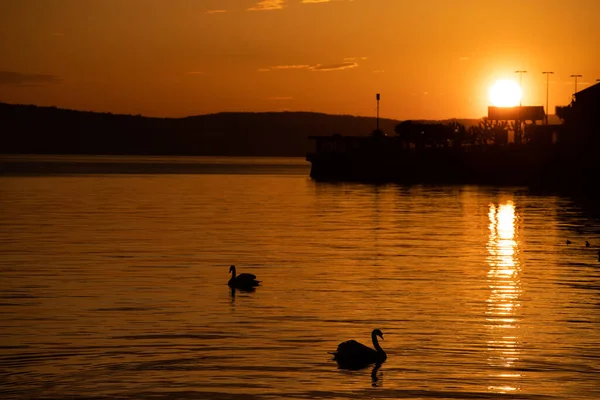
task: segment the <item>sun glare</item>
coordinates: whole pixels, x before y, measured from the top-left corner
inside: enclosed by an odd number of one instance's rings
[[[515,82],[511,80],[497,80],[491,88],[489,94],[490,101],[494,106],[501,107],[511,107],[519,105],[522,93],[520,86]]]

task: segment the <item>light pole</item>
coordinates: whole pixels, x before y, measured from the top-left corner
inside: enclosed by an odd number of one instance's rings
[[[521,92],[523,92],[522,85],[522,77],[523,73],[527,73],[527,71],[523,70],[518,70],[514,72],[520,74],[520,86]],[[522,102],[520,98],[520,102],[519,106],[523,105],[522,104]],[[522,95],[521,96],[522,98]]]
[[[575,78],[575,82],[574,85],[575,89],[574,94],[577,93],[577,79],[578,77],[582,77],[582,75],[580,74],[572,74],[574,75],[570,75],[570,77]]]
[[[376,126],[376,130],[379,131],[379,106],[380,94],[378,93],[376,94],[377,106],[377,111]]]
[[[515,121],[515,125],[514,138],[515,144],[521,144],[522,142],[522,126],[523,122],[521,118],[522,118],[522,79],[523,73],[527,73],[527,71],[523,70],[518,70],[514,72],[520,74],[520,83],[519,85],[521,90],[521,94],[519,106],[519,120]]]
[[[549,105],[548,98],[549,100],[549,75],[554,73],[551,71],[544,71],[546,72],[542,72],[542,74],[546,74],[547,79],[546,96],[546,120],[546,125],[548,125]]]

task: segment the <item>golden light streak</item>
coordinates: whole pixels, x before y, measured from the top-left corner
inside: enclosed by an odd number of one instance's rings
[[[497,369],[501,368],[512,369],[520,359],[520,340],[517,334],[518,322],[516,315],[520,306],[519,301],[521,293],[520,279],[519,246],[516,228],[518,219],[513,201],[509,201],[500,205],[490,204],[488,213],[489,221],[489,237],[487,245],[488,253],[487,261],[489,268],[488,275],[489,291],[486,322],[491,337],[487,342],[489,354],[488,361],[489,365]],[[521,376],[511,371],[503,372],[494,375],[494,377],[509,381],[505,384],[488,386],[489,391],[504,393],[520,390],[519,386],[513,381]]]

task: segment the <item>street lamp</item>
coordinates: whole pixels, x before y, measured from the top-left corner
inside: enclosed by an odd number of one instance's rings
[[[518,70],[514,72],[520,74],[520,86],[521,92],[523,91],[522,86],[522,77],[523,73],[527,73],[527,71],[523,70]],[[522,104],[521,99],[520,102],[519,106],[523,105]]]
[[[379,106],[380,94],[378,93],[376,94],[377,106],[377,111],[376,126],[376,130],[379,131]]]
[[[578,77],[582,77],[582,75],[580,74],[572,74],[574,75],[570,75],[570,77],[575,78],[575,92],[573,93],[577,93],[577,79]]]
[[[546,115],[545,121],[547,126],[548,125],[549,105],[548,99],[549,97],[549,75],[554,73],[551,71],[545,71],[541,73],[544,74],[546,74],[547,79],[546,96]]]

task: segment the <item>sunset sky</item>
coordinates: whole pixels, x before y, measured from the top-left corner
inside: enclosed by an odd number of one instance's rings
[[[568,103],[574,90],[573,74],[580,74],[579,91],[600,79],[600,0],[589,0],[369,0],[1,0],[0,5],[0,102],[47,105],[74,109],[165,117],[178,117],[227,111],[312,111],[334,114],[375,115],[375,93],[381,93],[380,116],[389,118],[406,119],[480,118],[487,113],[489,87],[498,79],[520,80],[516,70],[528,70],[523,76],[523,105],[545,105],[546,77],[541,71],[552,71],[549,87],[550,110]]]

